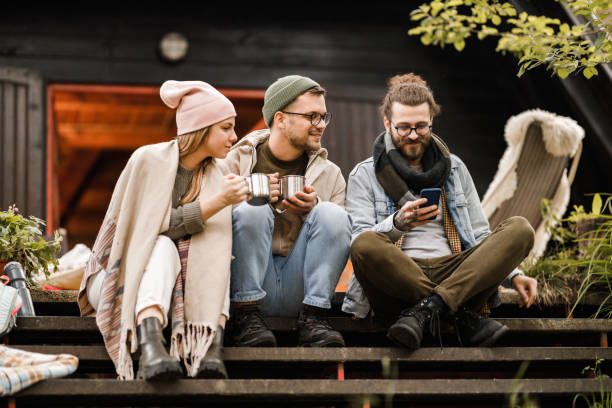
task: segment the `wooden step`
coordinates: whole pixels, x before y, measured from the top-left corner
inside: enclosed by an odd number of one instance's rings
[[[508,333],[498,342],[497,346],[575,346],[590,347],[607,345],[607,333],[612,331],[612,320],[608,319],[515,318],[508,319],[497,320],[509,327]],[[91,317],[84,318],[69,316],[41,316],[37,317],[21,317],[17,319],[17,325],[8,336],[8,344],[78,344],[101,343],[102,339],[95,323],[95,318]],[[390,346],[391,342],[385,336],[387,327],[370,318],[359,321],[344,317],[330,317],[330,324],[344,335],[347,346],[374,346],[378,347]],[[276,334],[280,346],[295,346],[297,342],[296,319],[292,318],[269,317],[265,319],[269,326]],[[451,332],[443,334],[442,344],[447,347],[459,344],[456,336]],[[439,340],[426,336],[422,347],[439,345]]]
[[[545,333],[558,333],[562,332],[583,333],[601,333],[612,332],[612,319],[591,319],[535,318],[499,318],[495,320],[505,325],[513,332],[526,333],[538,332]],[[38,316],[36,317],[18,317],[16,326],[12,331],[17,332],[30,331],[53,332],[85,332],[98,330],[94,318],[90,317],[55,316]],[[355,320],[350,318],[338,317],[330,317],[329,321],[334,329],[344,332],[386,332],[386,328],[372,319]],[[272,331],[296,331],[296,318],[268,317],[265,319]]]
[[[566,317],[573,305],[559,304],[545,306],[537,303],[529,309],[519,308],[520,295],[514,290],[510,288],[500,292],[501,306],[493,310],[494,315],[500,317]],[[48,315],[79,316],[79,309],[77,303],[77,291],[69,290],[55,291],[32,289],[31,293],[37,315]],[[575,311],[579,317],[587,317],[595,312],[605,298],[600,294],[587,294],[581,301],[579,306]],[[344,299],[345,292],[335,292],[332,301],[332,314],[339,315],[345,315],[339,310]]]
[[[110,403],[133,404],[155,403],[155,405],[166,405],[208,403],[222,403],[281,404],[293,406],[316,402],[319,406],[362,400],[367,395],[371,402],[373,395],[383,398],[392,394],[394,402],[404,401],[417,402],[433,401],[449,403],[454,406],[486,401],[502,402],[507,394],[517,390],[543,401],[557,400],[571,403],[571,398],[578,393],[598,393],[601,388],[612,389],[612,379],[527,379],[515,381],[508,379],[464,380],[344,380],[192,380],[164,381],[156,382],[95,379],[58,379],[43,381],[23,391],[16,396],[17,406],[63,404],[77,403],[81,406],[101,405]]]
[[[74,290],[63,290],[57,291],[49,290],[31,289],[31,295],[34,303],[76,303],[78,294],[78,291]],[[518,304],[520,301],[520,296],[516,290],[512,289],[506,289],[499,293],[502,304]],[[581,304],[594,306],[598,306],[604,298],[601,294],[589,294],[582,300]],[[333,298],[335,304],[342,303],[345,293],[343,292],[335,292]]]
[[[485,348],[422,348],[412,351],[400,348],[370,347],[322,348],[287,347],[261,348],[249,347],[224,347],[224,360],[236,362],[298,362],[302,363],[323,362],[379,362],[384,359],[394,362],[433,363],[495,363],[528,361],[532,362],[566,362],[570,361],[589,362],[599,359],[612,360],[612,348],[586,347],[507,347]],[[110,361],[104,345],[81,346],[77,345],[56,346],[52,345],[12,345],[11,347],[27,351],[48,354],[68,353],[78,357],[80,361]]]
[[[516,347],[478,348],[422,348],[412,352],[402,348],[354,347],[325,349],[321,348],[282,347],[272,348],[248,348],[226,347],[224,351],[224,362],[232,379],[256,378],[263,379],[314,378],[341,378],[352,379],[361,378],[384,379],[383,362],[398,373],[396,378],[461,378],[465,379],[484,378],[514,378],[521,364],[529,360],[529,366],[523,378],[573,378],[582,377],[582,368],[593,364],[598,359],[604,359],[601,368],[603,372],[610,373],[610,364],[606,361],[612,361],[612,349],[607,348],[557,347],[528,348]],[[79,366],[75,376],[82,377],[92,374],[113,374],[116,370],[102,345],[81,346],[15,345],[11,347],[27,351],[48,354],[69,353],[79,358]],[[135,368],[138,364],[138,357],[134,356]]]

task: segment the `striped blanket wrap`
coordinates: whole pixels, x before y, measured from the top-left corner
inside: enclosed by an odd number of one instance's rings
[[[171,206],[171,195],[178,165],[178,147],[175,141],[141,147],[134,152],[116,184],[108,210],[92,250],[92,255],[86,267],[79,292],[78,301],[82,316],[95,316],[108,353],[114,364],[120,379],[133,379],[134,375],[131,355],[138,347],[135,330],[135,304],[140,281],[158,235],[168,229]],[[174,287],[171,308],[172,329],[170,355],[183,360],[189,375],[194,376],[214,337],[228,287],[231,256],[231,207],[226,207],[206,221],[204,231],[176,242],[181,262],[181,270]],[[225,169],[214,159],[206,168],[199,200],[205,200],[219,191]],[[87,299],[87,286],[90,277],[100,271],[105,273],[97,314]]]

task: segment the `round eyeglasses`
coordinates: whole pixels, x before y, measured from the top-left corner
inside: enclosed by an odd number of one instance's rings
[[[426,136],[430,132],[432,128],[432,124],[421,124],[415,127],[412,127],[404,125],[397,126],[393,126],[400,137],[408,137],[412,133],[413,129],[418,136]]]
[[[317,112],[309,113],[311,114],[295,113],[297,112],[280,111],[283,112],[281,113],[298,115],[309,118],[310,121],[313,126],[319,125],[318,124],[322,121],[322,119],[326,126],[330,123],[331,119],[331,113],[327,112],[323,114]]]

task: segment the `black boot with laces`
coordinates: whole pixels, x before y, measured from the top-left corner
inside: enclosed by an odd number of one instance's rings
[[[261,313],[258,304],[236,307],[229,322],[232,336],[235,346],[242,347],[273,347],[277,345],[275,337],[273,333],[268,327]]]
[[[508,327],[491,318],[486,318],[462,305],[453,317],[460,343],[464,345],[484,347],[492,345],[504,335],[508,331]]]
[[[297,325],[298,331],[298,346],[303,347],[344,347],[345,343],[341,334],[330,326],[327,317],[327,310],[322,308],[305,305],[302,311],[299,313]]]
[[[448,307],[439,295],[435,294],[422,299],[422,300],[415,305],[402,311],[397,321],[388,330],[387,337],[395,343],[406,347],[414,351],[420,347],[423,336],[424,330],[428,330],[434,336],[440,336],[440,317],[448,312]]]

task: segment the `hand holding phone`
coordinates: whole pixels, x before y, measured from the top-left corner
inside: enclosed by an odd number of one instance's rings
[[[440,196],[440,188],[422,189],[421,192],[421,198],[417,200],[406,202],[396,214],[394,218],[394,225],[399,229],[403,231],[407,231],[417,226],[428,223],[435,219],[440,213],[438,207]]]
[[[428,202],[424,204],[424,208],[429,206],[434,205],[438,206],[439,204],[441,191],[440,188],[427,188],[421,190],[420,194],[421,198],[426,198]],[[433,220],[437,217],[435,216],[426,219],[429,220]]]

